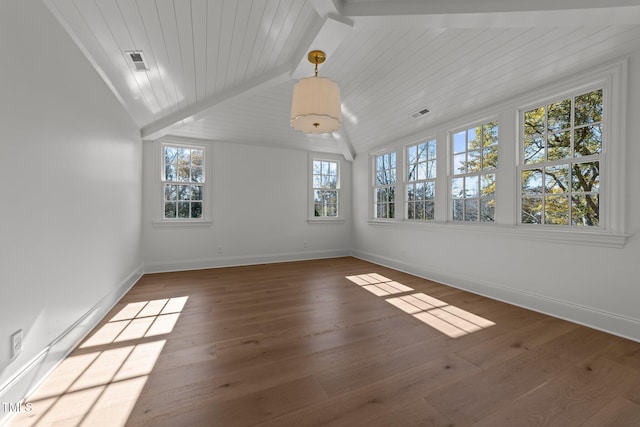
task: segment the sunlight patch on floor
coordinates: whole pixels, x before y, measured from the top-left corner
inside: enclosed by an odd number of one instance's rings
[[[390,297],[384,299],[389,303],[435,329],[450,337],[455,338],[469,334],[494,325],[495,323],[481,317],[423,293],[416,293],[398,296],[391,296],[414,291],[414,289],[375,273],[369,273],[345,277],[350,281],[380,297]]]
[[[7,426],[96,426],[121,427],[125,425],[166,343],[164,339],[149,340],[148,337],[158,337],[172,332],[188,297],[129,303],[81,345],[76,355],[68,357],[59,364],[38,389],[24,401],[31,404],[32,411],[18,413]],[[107,346],[99,351],[90,351],[97,346]],[[144,342],[135,342],[143,338]]]
[[[413,291],[413,289],[376,273],[371,273],[365,274],[345,277],[349,280],[377,296],[386,296],[401,293]]]

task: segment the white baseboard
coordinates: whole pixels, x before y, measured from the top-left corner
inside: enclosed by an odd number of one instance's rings
[[[145,273],[155,273],[205,269],[227,267],[285,262],[342,257],[351,255],[351,249],[338,249],[336,250],[308,251],[272,254],[222,257],[192,260],[182,260],[153,262],[145,263],[144,268]]]
[[[396,259],[354,249],[351,255],[357,258],[434,281],[463,290],[562,319],[625,338],[640,342],[640,319],[633,318],[533,293],[514,289],[503,285],[466,276],[451,272],[446,272],[430,266],[410,264]]]
[[[11,378],[0,387],[0,402],[19,403],[30,393],[35,390],[55,367],[91,332],[104,317],[141,277],[143,273],[143,266],[139,265],[118,287],[106,295],[95,305],[48,345],[36,356],[26,364]],[[0,407],[0,426],[10,419],[12,413],[3,411]]]

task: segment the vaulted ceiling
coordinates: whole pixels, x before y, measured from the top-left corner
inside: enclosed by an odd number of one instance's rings
[[[640,47],[640,0],[433,0],[427,1],[357,0],[44,0],[140,128],[143,139],[156,139],[166,135],[343,153],[347,159],[440,122],[459,116],[593,64],[624,55]],[[335,134],[305,135],[289,127],[291,93],[296,79],[314,74],[305,56],[311,49],[323,49],[329,57],[318,73],[339,83],[342,94],[343,127]],[[126,52],[142,50],[149,70],[137,71]],[[410,115],[426,107],[431,111],[417,120]]]

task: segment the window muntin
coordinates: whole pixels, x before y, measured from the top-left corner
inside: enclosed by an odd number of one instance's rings
[[[435,139],[406,147],[407,170],[406,196],[407,198],[407,218],[411,220],[434,220],[436,173],[436,140]]]
[[[314,159],[312,163],[312,187],[314,217],[319,218],[327,217],[334,218],[339,216],[338,204],[340,183],[339,178],[339,166],[338,161]]]
[[[162,144],[162,161],[163,165],[161,174],[163,209],[163,220],[198,220],[203,219],[205,174],[204,169],[205,148],[201,146],[192,146],[177,144]]]
[[[395,194],[396,172],[396,152],[389,152],[375,157],[375,185],[374,192],[375,208],[374,210],[375,218],[395,218]]]
[[[521,156],[521,209],[520,222],[524,224],[545,224],[575,226],[598,226],[600,222],[600,171],[603,149],[603,89],[598,89],[567,98],[525,111],[521,116],[522,131]]]
[[[496,120],[488,123],[453,133],[451,141],[451,175],[452,221],[483,222],[493,222],[495,218],[495,196],[496,170],[498,163],[498,124]]]

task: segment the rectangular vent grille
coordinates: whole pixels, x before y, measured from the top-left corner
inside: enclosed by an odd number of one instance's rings
[[[127,51],[126,53],[129,57],[137,72],[138,71],[145,71],[149,69],[147,65],[142,51]]]
[[[414,118],[418,118],[422,117],[431,111],[427,108],[425,107],[411,114],[411,117]]]

